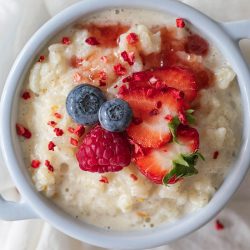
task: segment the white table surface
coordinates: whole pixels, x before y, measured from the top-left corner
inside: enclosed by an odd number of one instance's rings
[[[48,19],[62,9],[78,0],[0,0],[0,71],[0,91],[2,91],[6,77],[15,57],[29,37]],[[163,250],[180,250],[184,249],[193,250],[250,250],[250,175],[249,173],[240,188],[223,211],[217,217],[222,221],[225,226],[223,231],[215,231],[214,221],[212,221],[199,230],[193,233],[187,237],[165,246],[156,249]],[[0,221],[0,250],[78,250],[99,249],[73,239],[56,230],[41,220],[28,220],[30,221],[7,222]],[[250,0],[184,0],[182,1],[195,7],[215,19],[225,21],[243,19],[250,19]],[[18,195],[0,156],[0,193],[8,196],[17,197]],[[245,40],[241,42],[243,53],[246,58],[250,63],[250,41]]]

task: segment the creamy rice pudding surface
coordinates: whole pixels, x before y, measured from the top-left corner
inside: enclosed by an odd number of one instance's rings
[[[240,144],[241,112],[239,91],[234,73],[223,57],[212,44],[207,44],[187,22],[178,19],[176,28],[176,19],[164,14],[138,10],[108,10],[78,22],[65,30],[52,40],[32,67],[21,93],[17,130],[19,135],[25,163],[31,175],[36,189],[48,197],[65,211],[84,221],[101,227],[122,230],[156,226],[164,222],[173,221],[206,205],[222,182],[234,159]],[[157,67],[184,67],[192,71],[199,86],[196,98],[190,103],[190,109],[195,110],[194,114],[195,122],[192,126],[199,132],[199,151],[206,160],[199,159],[195,167],[199,172],[168,185],[156,184],[141,173],[133,161],[128,166],[117,172],[95,173],[81,170],[75,154],[91,126],[85,126],[85,132],[67,113],[65,104],[67,96],[73,88],[82,83],[86,83],[99,87],[109,100],[118,95],[122,85],[129,83],[123,79],[135,73]],[[132,34],[136,34],[136,45],[128,39]],[[199,46],[186,41],[193,37]],[[126,101],[133,95],[129,93]]]

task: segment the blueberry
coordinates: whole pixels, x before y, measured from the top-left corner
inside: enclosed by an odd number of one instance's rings
[[[104,95],[100,89],[91,85],[87,84],[81,84],[76,87],[71,91],[67,97],[66,102],[66,107],[68,114],[72,117],[75,122],[81,124],[86,125],[90,125],[94,124],[98,122],[98,113],[99,109],[101,106],[106,100],[105,96]]]
[[[103,103],[99,111],[99,120],[102,127],[107,130],[113,132],[120,132],[125,130],[129,125],[131,121],[132,117],[132,111],[128,103],[121,99],[116,98],[118,99],[113,99]]]

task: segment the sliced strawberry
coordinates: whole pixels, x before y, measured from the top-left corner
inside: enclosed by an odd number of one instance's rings
[[[171,140],[172,136],[168,124],[171,122],[165,118],[170,115],[171,117],[178,116],[179,113],[183,112],[184,106],[183,99],[179,98],[176,98],[175,92],[170,88],[166,90],[159,90],[152,88],[147,88],[142,88],[130,89],[127,91],[122,91],[119,96],[121,98],[128,102],[133,111],[134,121],[130,125],[127,131],[129,136],[133,139],[134,142],[146,148],[155,148],[159,147],[163,144]]]
[[[194,167],[198,153],[194,153],[198,150],[199,144],[199,135],[196,129],[186,126],[180,125],[177,130],[177,137],[178,143],[173,142],[163,146],[161,148],[148,150],[148,152],[143,155],[138,156],[135,160],[137,166],[143,175],[145,175],[148,179],[157,184],[163,184],[163,179],[168,176],[168,180],[166,184],[172,184],[176,182],[181,178],[185,176],[197,173],[197,171]],[[185,155],[190,158],[185,159],[181,155]],[[175,164],[179,164],[177,168]],[[191,164],[189,165],[184,164]]]
[[[197,95],[198,87],[195,79],[195,75],[189,69],[181,67],[165,67],[146,71],[142,72],[138,72],[132,75],[132,78],[128,85],[133,88],[149,85],[153,87],[165,86],[174,88],[183,92],[186,100],[190,102],[194,100]]]

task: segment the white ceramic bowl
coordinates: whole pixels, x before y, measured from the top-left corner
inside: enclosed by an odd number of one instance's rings
[[[169,0],[138,0],[134,1],[126,0],[85,0],[68,8],[57,15],[40,28],[28,42],[20,53],[11,70],[7,79],[1,101],[0,131],[2,152],[10,173],[23,198],[19,204],[5,201],[0,197],[0,218],[8,220],[15,220],[40,217],[61,231],[75,238],[97,246],[110,248],[143,249],[165,244],[184,236],[197,229],[214,217],[224,206],[239,186],[247,172],[250,160],[250,129],[250,122],[249,118],[250,110],[250,76],[248,68],[240,52],[238,43],[241,38],[245,38],[250,25],[250,21],[244,21],[228,23],[222,23],[216,22],[196,10],[177,1]],[[108,231],[79,221],[67,214],[42,195],[35,190],[30,177],[23,162],[22,156],[15,130],[17,105],[22,81],[34,58],[43,47],[54,35],[65,27],[79,18],[103,9],[117,7],[147,9],[169,13],[177,17],[182,17],[189,21],[201,31],[220,50],[236,72],[240,88],[243,107],[243,137],[237,160],[222,185],[208,204],[199,211],[182,218],[175,223],[164,225],[151,229],[129,232]]]

